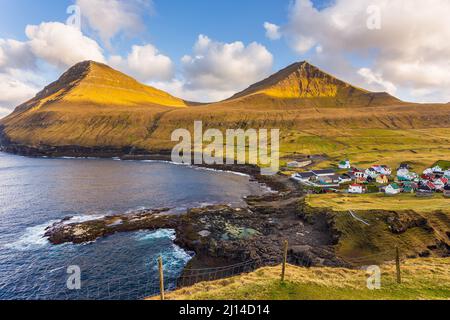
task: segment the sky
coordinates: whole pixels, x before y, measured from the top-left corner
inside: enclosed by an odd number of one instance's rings
[[[132,0],[0,0],[0,117],[7,115],[14,107],[30,98],[75,63],[85,60],[94,60],[105,63],[136,78],[140,81],[167,91],[186,100],[206,102],[224,99],[294,62],[307,60],[325,71],[367,90],[388,92],[404,100],[419,102],[450,102],[450,0],[259,0]]]

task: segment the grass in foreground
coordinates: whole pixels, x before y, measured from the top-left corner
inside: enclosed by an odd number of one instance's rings
[[[381,290],[367,290],[367,271],[336,268],[303,268],[288,265],[285,284],[280,282],[281,267],[262,268],[252,273],[239,276],[228,279],[211,282],[205,282],[167,294],[166,298],[170,300],[315,300],[417,300],[450,299],[450,259],[427,259],[407,260],[402,267],[402,285],[397,285],[396,280],[395,265],[389,264],[382,266]]]

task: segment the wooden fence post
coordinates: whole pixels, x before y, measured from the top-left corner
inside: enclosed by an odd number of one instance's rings
[[[160,256],[158,260],[159,271],[160,283],[160,294],[161,300],[165,300],[165,295],[164,280],[163,263],[162,257]]]
[[[285,280],[286,266],[287,262],[288,248],[288,242],[287,239],[284,243],[283,261],[282,270],[281,281],[284,282]]]
[[[397,283],[400,284],[402,283],[401,276],[400,256],[400,254],[398,246],[396,248],[396,267],[397,279]]]

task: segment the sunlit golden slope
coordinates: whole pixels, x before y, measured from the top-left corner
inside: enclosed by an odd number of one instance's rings
[[[431,152],[422,152],[423,148],[437,147],[436,157],[447,158],[448,151],[443,152],[444,138],[450,127],[450,104],[423,104],[405,103],[385,93],[373,93],[353,86],[331,76],[306,62],[296,63],[224,101],[205,105],[189,103],[154,88],[149,87],[105,65],[92,62],[83,62],[71,68],[57,81],[47,87],[34,98],[20,106],[9,116],[0,121],[0,138],[11,143],[26,146],[58,146],[111,147],[115,148],[134,147],[148,150],[171,149],[175,143],[171,141],[171,133],[180,127],[192,130],[194,122],[202,120],[205,128],[216,128],[224,130],[232,128],[281,128],[282,150],[287,152],[310,153],[331,153],[337,157],[371,151],[388,156],[392,150],[412,150],[426,158]],[[337,141],[342,134],[358,140],[350,143]],[[414,139],[399,139],[406,134],[406,130],[415,130]],[[389,132],[389,140],[381,137],[387,133],[375,130],[403,131],[403,135]]]
[[[42,144],[59,146],[64,145],[99,146],[105,145],[122,147],[137,143],[148,138],[151,134],[155,124],[162,114],[171,110],[188,107],[188,103],[165,92],[142,84],[130,77],[105,65],[91,61],[86,61],[75,65],[66,72],[56,81],[45,88],[32,99],[16,108],[14,112],[0,122],[4,129],[5,134],[12,140],[18,143],[33,146]]]
[[[318,68],[306,62],[299,62],[291,65],[266,79],[251,86],[247,89],[235,95],[223,103],[228,104],[256,104],[261,106],[270,105],[275,105],[284,106],[295,105],[328,107],[341,107],[364,106],[392,104],[399,103],[400,101],[386,93],[374,93],[356,87],[342,81],[324,72]]]
[[[42,91],[34,98],[22,105],[18,107],[18,110],[34,110],[42,108],[55,103],[64,103],[82,105],[88,104],[93,104],[109,106],[127,106],[158,105],[176,107],[186,107],[187,105],[183,100],[174,97],[165,92],[159,90],[142,84],[130,77],[105,65],[91,61],[86,61],[75,65],[65,73],[55,82],[51,84]]]

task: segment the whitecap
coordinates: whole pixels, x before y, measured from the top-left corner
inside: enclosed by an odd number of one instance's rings
[[[102,219],[106,217],[105,215],[77,215],[79,216],[74,216],[67,220],[62,223],[65,224],[65,225],[75,223],[83,223],[85,222],[98,220]]]
[[[47,238],[45,238],[46,229],[50,226],[59,221],[50,221],[50,222],[32,227],[26,228],[25,233],[16,241],[5,245],[6,248],[20,251],[24,251],[35,250],[46,246],[50,244]]]
[[[135,239],[138,241],[147,241],[151,240],[167,238],[171,240],[172,241],[176,239],[176,234],[175,230],[171,229],[158,229],[160,230],[153,231],[149,233],[150,232],[140,232],[136,235]]]

